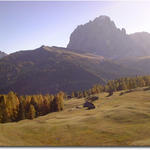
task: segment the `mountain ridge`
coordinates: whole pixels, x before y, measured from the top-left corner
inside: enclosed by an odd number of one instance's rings
[[[135,76],[138,72],[137,70],[133,70],[115,63],[102,57],[87,53],[86,54],[73,52],[68,49],[53,47],[43,46],[34,50],[24,51],[13,53],[5,57],[0,60],[0,68],[1,72],[0,77],[0,93],[7,93],[11,90],[20,94],[52,93],[56,93],[59,91],[69,92],[87,89],[97,83],[104,84],[109,80],[125,76]]]

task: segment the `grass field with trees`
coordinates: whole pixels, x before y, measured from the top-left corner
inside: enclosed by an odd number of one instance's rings
[[[0,145],[3,146],[146,146],[150,145],[150,88],[145,87],[143,88],[136,88],[133,90],[126,90],[114,92],[112,96],[107,97],[108,93],[104,92],[99,94],[95,94],[100,98],[98,100],[93,102],[96,108],[91,110],[86,110],[88,109],[82,107],[85,100],[84,98],[73,98],[69,100],[64,100],[64,110],[60,112],[56,112],[50,113],[44,116],[41,116],[32,120],[27,119],[17,122],[13,122],[2,124],[0,124]],[[80,109],[76,106],[81,107]]]

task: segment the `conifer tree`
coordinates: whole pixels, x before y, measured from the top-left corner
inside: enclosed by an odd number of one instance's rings
[[[21,102],[19,105],[18,119],[18,120],[22,120],[25,119],[25,111],[24,104]]]
[[[73,98],[75,97],[75,93],[73,91],[71,94],[72,99]]]
[[[31,103],[30,105],[28,115],[28,119],[34,119],[36,116],[36,112],[34,107]]]
[[[3,94],[1,97],[0,95],[0,120],[3,124],[4,123],[9,121],[9,119],[6,107],[6,98]]]

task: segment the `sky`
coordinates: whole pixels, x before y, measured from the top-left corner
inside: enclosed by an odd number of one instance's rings
[[[116,1],[87,1],[89,2],[84,1],[80,2],[81,1],[68,1],[64,2],[60,1],[24,1],[26,2],[20,1],[8,1],[0,1],[0,50],[9,54],[10,53],[21,50],[29,50],[37,48],[41,46],[41,45],[66,47],[69,41],[70,35],[73,31],[78,25],[87,23],[89,20],[93,20],[97,17],[101,15],[106,15],[110,17],[115,23],[118,28],[125,28],[128,34],[143,31],[150,32],[150,1],[131,1],[133,2],[127,1],[122,2]]]

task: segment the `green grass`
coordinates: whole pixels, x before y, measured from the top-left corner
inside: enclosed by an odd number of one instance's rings
[[[65,101],[65,110],[61,112],[52,113],[45,116],[40,117],[33,120],[23,120],[16,123],[12,123],[0,124],[0,145],[3,146],[145,146],[150,145],[150,90],[145,91],[141,88],[130,93],[126,93],[119,97],[120,92],[115,92],[111,97],[105,97],[109,94],[105,93],[99,94],[100,99],[94,102],[96,109],[91,110],[87,110],[83,108],[79,109],[76,109],[76,106],[80,106],[84,103],[84,99],[74,99]]]

